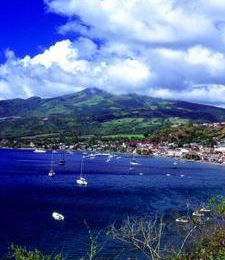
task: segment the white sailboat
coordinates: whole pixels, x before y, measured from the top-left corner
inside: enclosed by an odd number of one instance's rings
[[[76,183],[79,185],[83,186],[87,186],[88,184],[87,180],[83,177],[83,169],[84,157],[82,156],[81,164],[80,175],[79,179],[76,180]]]
[[[177,167],[177,162],[175,162],[177,161],[173,162],[173,169],[176,169]]]
[[[51,158],[51,165],[50,170],[48,174],[49,177],[54,177],[55,176],[55,172],[53,168],[53,153],[52,151]]]
[[[111,158],[108,157],[106,161],[108,164],[111,160]]]
[[[63,166],[64,164],[65,166],[65,151],[63,150],[62,149],[61,158],[59,162],[59,165]]]
[[[134,150],[132,157],[132,158],[130,162],[130,166],[138,166],[141,164],[139,163],[138,163],[134,156],[135,151]]]

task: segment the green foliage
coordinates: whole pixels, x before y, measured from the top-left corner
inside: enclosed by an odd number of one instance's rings
[[[102,135],[121,134],[140,133],[152,133],[163,126],[167,127],[175,124],[180,125],[184,124],[186,125],[192,122],[212,122],[225,120],[225,109],[183,102],[165,100],[132,94],[128,95],[114,95],[98,89],[92,88],[74,94],[48,99],[43,99],[36,97],[25,100],[19,99],[4,101],[0,101],[0,137],[17,137],[44,134],[49,134],[61,132],[64,134],[76,132],[76,135],[100,134]]]
[[[174,128],[172,127],[164,127],[154,132],[149,138],[150,140],[158,143],[167,141],[173,143],[177,143],[179,147],[185,144],[196,143],[200,143],[207,146],[211,147],[216,144],[216,140],[219,140],[225,137],[225,128],[222,126],[215,128],[210,126],[196,125],[198,126],[190,125],[185,125]]]
[[[213,232],[210,228],[194,241],[194,244],[192,248],[191,252],[177,256],[171,257],[167,259],[169,260],[224,260],[225,258],[225,230],[223,226],[223,228],[217,227],[215,230],[215,226]]]
[[[95,237],[88,224],[85,220],[84,223],[87,229],[89,238],[89,249],[87,253],[87,258],[90,260],[92,260],[96,258],[97,254],[97,238]]]
[[[221,195],[219,195],[214,197],[209,200],[209,205],[211,209],[212,209],[214,214],[221,214],[225,215],[225,197]]]
[[[8,257],[7,255],[6,259],[15,260],[60,260],[64,259],[60,255],[54,256],[48,256],[44,255],[38,250],[37,249],[33,250],[28,250],[25,248],[17,246],[13,244],[10,247]]]

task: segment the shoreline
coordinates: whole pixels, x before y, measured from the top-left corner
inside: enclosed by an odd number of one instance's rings
[[[165,158],[177,161],[181,161],[180,160],[191,163],[191,162],[196,163],[206,164],[218,166],[223,167],[225,167],[225,164],[218,163],[216,162],[212,162],[200,160],[189,160],[184,158],[176,157],[165,155],[154,155],[156,154],[148,155],[144,155],[136,154],[133,156],[137,157],[154,158]],[[80,150],[76,150],[66,149],[66,151],[71,152],[79,152],[84,153],[84,152],[88,153],[111,154],[123,155],[132,156],[133,154],[134,153],[123,152],[125,153],[120,152],[102,151],[96,151]],[[34,151],[37,149],[42,149],[44,148],[26,148],[28,147],[20,148],[4,147],[0,147],[0,150],[13,150],[22,151],[20,150],[29,151]],[[54,150],[48,149],[44,149],[46,152],[53,151],[60,151],[60,149]]]

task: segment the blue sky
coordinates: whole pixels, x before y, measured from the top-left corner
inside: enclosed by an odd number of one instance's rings
[[[21,58],[28,54],[33,56],[39,53],[43,49],[47,48],[53,44],[57,41],[61,40],[65,37],[57,33],[56,28],[66,21],[66,18],[52,13],[48,13],[46,6],[42,0],[33,0],[29,1],[25,0],[14,0],[13,3],[7,0],[1,0],[0,19],[0,55],[0,61],[3,62],[5,58],[5,50],[10,49],[14,51],[17,56]]]
[[[171,99],[179,99],[225,107],[225,0],[219,0],[66,0],[14,0],[12,4],[4,0],[1,4],[0,17],[0,99],[5,99],[19,97],[26,98],[32,96],[50,97],[70,93],[81,90],[87,87],[97,87],[115,93],[136,93]]]

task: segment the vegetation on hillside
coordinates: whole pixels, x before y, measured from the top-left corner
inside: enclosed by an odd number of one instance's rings
[[[171,127],[167,128],[163,128],[157,131],[156,130],[154,134],[150,135],[149,136],[149,140],[159,143],[162,142],[178,143],[176,144],[181,145],[193,143],[202,143],[200,144],[211,146],[209,145],[214,145],[217,141],[225,138],[225,127],[223,126],[216,127],[210,126],[198,125],[194,125],[188,124],[190,125],[180,126],[176,128]]]
[[[176,124],[187,124],[191,122],[213,122],[225,120],[225,109],[209,106],[178,101],[171,101],[133,94],[123,95],[114,95],[98,89],[92,88],[74,94],[48,99],[43,99],[36,97],[30,98],[26,100],[20,99],[8,100],[0,101],[0,137],[17,137],[41,134],[61,133],[66,134],[76,133],[76,135],[89,135],[87,134],[102,135],[121,134],[138,133],[142,134],[146,132],[151,133],[163,126],[166,127]]]

